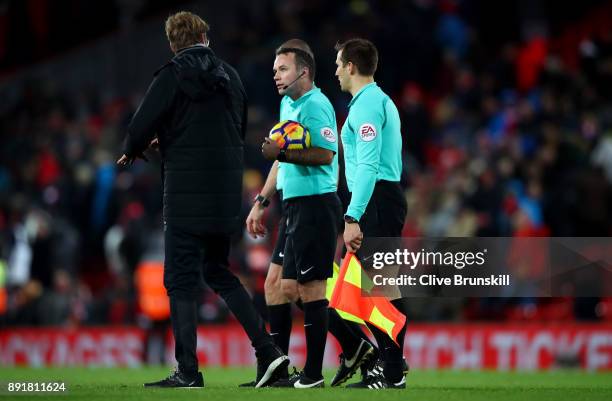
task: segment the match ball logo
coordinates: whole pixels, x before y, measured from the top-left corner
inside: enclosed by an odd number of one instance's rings
[[[327,127],[325,127],[321,129],[320,133],[323,138],[329,142],[333,143],[336,142],[336,136],[331,128]]]
[[[362,125],[359,129],[359,134],[362,140],[363,141],[368,142],[373,140],[376,138],[377,134],[375,127],[371,124],[367,123]]]

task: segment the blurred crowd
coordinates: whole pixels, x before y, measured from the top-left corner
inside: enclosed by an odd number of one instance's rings
[[[402,182],[409,207],[404,236],[463,237],[612,236],[612,28],[586,15],[566,27],[577,35],[567,37],[562,29],[547,33],[534,28],[519,39],[490,44],[469,16],[460,1],[362,2],[287,1],[279,4],[259,0],[236,15],[240,23],[212,29],[212,48],[219,41],[227,52],[219,52],[239,69],[251,100],[244,183],[244,214],[263,184],[269,165],[258,152],[263,137],[277,118],[279,100],[271,85],[273,49],[285,38],[302,37],[312,44],[318,63],[316,82],[334,103],[340,126],[346,115],[349,97],[339,92],[334,76],[334,42],[355,35],[367,36],[379,46],[380,60],[376,81],[393,97],[401,113],[405,172]],[[23,87],[21,100],[0,119],[0,325],[68,325],[147,322],[133,278],[143,261],[162,261],[161,192],[158,157],[152,152],[149,163],[138,162],[126,170],[115,166],[128,121],[143,94],[129,93],[109,99],[106,94],[84,88],[78,96],[68,96],[54,82],[33,80]],[[611,319],[612,303],[609,299],[414,299],[411,320],[537,319],[542,320]],[[236,236],[229,266],[251,290],[264,315],[263,284],[276,232],[279,206],[275,201],[266,219],[270,235],[257,241],[242,233]],[[230,318],[224,304],[209,291],[202,296],[201,320],[220,323]],[[346,199],[344,182],[339,186]]]

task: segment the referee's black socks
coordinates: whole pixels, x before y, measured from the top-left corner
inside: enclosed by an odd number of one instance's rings
[[[273,338],[276,345],[282,350],[285,355],[288,355],[292,323],[291,303],[283,303],[285,304],[269,305],[268,306],[270,329],[270,333]]]
[[[387,349],[385,361],[383,369],[383,373],[386,379],[394,383],[400,382],[404,374],[403,348],[407,324],[407,320],[406,322],[400,331],[397,337],[397,344],[391,342]],[[401,298],[390,301],[401,313],[407,316],[407,307],[405,298]],[[389,337],[387,335],[387,340],[391,341]]]
[[[403,348],[404,342],[407,326],[408,321],[407,300],[406,298],[399,298],[391,301],[394,307],[395,306],[397,310],[406,316],[406,320],[403,326],[398,335],[397,339],[398,343],[402,349],[403,353]]]
[[[401,329],[397,337],[398,343],[397,345],[387,334],[370,323],[366,324],[374,336],[378,344],[381,358],[384,360],[384,367],[383,372],[385,377],[392,382],[399,382],[403,375],[404,366],[403,355],[403,347],[407,324],[406,322]],[[405,298],[401,298],[390,301],[403,314],[407,314]]]
[[[328,301],[325,299],[303,303],[304,313],[304,322],[307,350],[307,357],[304,372],[307,377],[313,380],[320,380],[322,377],[322,365],[328,329]]]

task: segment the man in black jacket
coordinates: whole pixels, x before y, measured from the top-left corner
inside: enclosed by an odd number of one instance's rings
[[[208,46],[208,25],[199,16],[186,12],[180,12],[169,17],[166,22],[166,33],[175,56],[155,73],[153,81],[129,126],[123,154],[117,163],[121,165],[130,164],[143,153],[151,143],[158,142],[162,160],[165,249],[164,283],[170,299],[171,315],[178,368],[166,379],[144,385],[159,387],[203,387],[203,379],[198,370],[196,347],[197,301],[205,282],[224,299],[245,330],[255,348],[258,361],[256,387],[264,386],[276,380],[276,374],[288,366],[288,359],[274,344],[244,287],[228,269],[230,235],[241,226],[240,215],[243,167],[243,142],[246,130],[247,110],[246,95],[238,74],[232,67],[217,57]]]

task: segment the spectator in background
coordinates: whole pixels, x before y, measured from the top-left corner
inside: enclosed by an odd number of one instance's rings
[[[280,37],[305,36],[324,60],[330,56],[336,39],[360,30],[375,34],[384,65],[378,82],[398,104],[404,129],[404,161],[408,164],[405,194],[410,206],[403,234],[472,233],[514,236],[516,215],[520,212],[517,183],[525,189],[530,181],[541,185],[540,207],[544,224],[553,236],[611,235],[610,194],[612,187],[608,150],[611,135],[612,35],[604,16],[610,14],[612,4],[577,3],[563,10],[543,16],[551,25],[546,51],[544,59],[534,57],[536,70],[527,92],[519,91],[517,73],[518,56],[526,46],[517,34],[525,20],[497,19],[513,6],[486,8],[489,18],[480,21],[470,2],[357,2],[348,8],[339,3],[288,2],[277,7],[268,1],[254,0],[249,3],[236,2],[210,18],[219,23],[218,45],[237,67],[250,98],[249,123],[245,144],[245,165],[266,174],[268,165],[260,155],[261,134],[277,121],[276,98],[263,76],[269,73],[269,55]],[[29,283],[31,270],[42,271],[46,277],[42,292],[52,290],[53,271],[60,268],[69,272],[78,298],[74,319],[77,324],[109,323],[111,307],[104,298],[115,285],[115,274],[105,256],[102,238],[112,226],[122,225],[121,213],[131,201],[141,203],[147,225],[142,235],[131,231],[129,243],[146,243],[148,230],[161,230],[160,174],[155,165],[142,163],[116,173],[110,198],[97,172],[119,145],[120,135],[143,94],[132,89],[142,73],[136,59],[157,59],[160,55],[138,53],[126,62],[116,50],[139,40],[141,33],[154,40],[144,20],[159,18],[170,6],[146,0],[129,29],[137,34],[109,33],[115,25],[113,3],[100,2],[86,10],[72,2],[59,13],[47,13],[51,29],[49,45],[39,49],[28,35],[30,12],[14,12],[26,3],[13,1],[0,8],[0,18],[11,22],[0,53],[3,72],[0,130],[0,222],[0,259],[6,262],[7,316],[20,316],[21,289]],[[503,310],[493,314],[483,310],[461,310],[462,301],[447,309],[441,300],[431,299],[427,308],[414,307],[409,316],[414,319],[484,319],[506,315]],[[329,96],[342,122],[347,103],[333,81],[332,64],[321,63],[318,84]],[[33,209],[50,219],[52,246],[44,246],[26,230],[26,217]],[[72,15],[85,12],[96,16],[94,25],[81,26],[90,33],[77,38],[65,29]],[[207,321],[225,321],[226,311],[210,291],[200,317]],[[448,20],[463,30],[458,54],[449,35],[438,35]],[[242,240],[238,237],[230,260],[245,260]],[[255,275],[246,262],[241,270],[246,279]],[[15,264],[10,262],[12,254],[29,255]],[[95,211],[104,211],[97,220],[98,231],[93,230]],[[24,280],[11,281],[19,272],[27,272]],[[590,9],[601,17],[594,20],[584,12]],[[62,247],[60,237],[69,238],[70,247]],[[484,194],[490,203],[478,201],[475,194]],[[104,54],[106,63],[89,63]],[[263,277],[253,290],[263,292]],[[257,190],[242,203],[249,206]],[[64,234],[56,233],[58,225],[66,226]],[[501,140],[492,141],[491,127]],[[40,59],[32,68],[21,66]],[[418,91],[402,89],[418,84]],[[448,50],[463,57],[448,57]],[[43,257],[50,247],[53,257]],[[76,45],[75,52],[61,53]],[[263,243],[271,253],[269,241]]]

